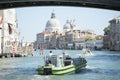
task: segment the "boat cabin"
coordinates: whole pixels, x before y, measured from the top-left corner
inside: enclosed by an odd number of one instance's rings
[[[64,54],[60,55],[56,55],[46,56],[45,59],[45,65],[52,66],[50,65],[54,65],[56,67],[62,67],[70,65],[73,63],[72,58],[67,54],[62,53]]]

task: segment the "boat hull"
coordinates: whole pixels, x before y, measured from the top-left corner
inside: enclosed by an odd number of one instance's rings
[[[62,67],[48,66],[39,66],[38,69],[38,74],[43,75],[60,75],[65,74],[74,73],[78,71],[82,68],[85,68],[86,64],[86,61],[84,61],[78,65],[72,65],[74,64]]]
[[[76,71],[75,70],[75,66],[73,65],[68,65],[70,66],[61,67],[47,66],[39,66],[38,70],[38,74],[45,75],[59,75],[68,73]]]

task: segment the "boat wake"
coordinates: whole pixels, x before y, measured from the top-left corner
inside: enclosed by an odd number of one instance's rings
[[[86,66],[86,70],[85,68],[84,71],[81,73],[93,73],[106,74],[112,75],[119,74],[120,75],[119,71],[120,73],[120,69],[107,69],[109,68],[105,69],[99,68],[92,66]]]
[[[82,54],[85,56],[94,56],[94,54],[92,53],[88,54]]]
[[[97,67],[87,65],[86,68],[87,69],[95,69]]]
[[[83,56],[94,56],[94,54],[90,51],[92,50],[87,49],[83,49]]]

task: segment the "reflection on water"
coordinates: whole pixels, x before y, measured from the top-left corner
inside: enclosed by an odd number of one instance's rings
[[[81,70],[80,71],[79,73],[68,75],[51,75],[47,76],[43,75],[38,75],[36,70],[39,64],[40,65],[44,65],[43,60],[44,54],[45,56],[48,52],[49,54],[49,50],[46,50],[42,56],[41,54],[40,56],[39,51],[34,52],[34,55],[33,58],[30,54],[28,57],[16,58],[8,58],[0,59],[0,80],[119,80],[120,76],[120,54],[119,52],[101,51],[92,51],[94,55],[95,56],[87,56],[86,58],[88,62],[86,68]],[[70,51],[66,51],[71,55],[75,57],[76,56],[81,55],[81,51],[79,50],[68,50]],[[58,54],[62,52],[62,50],[53,50],[54,55],[55,54]]]

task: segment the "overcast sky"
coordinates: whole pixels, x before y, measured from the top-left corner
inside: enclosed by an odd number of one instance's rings
[[[120,11],[107,10],[103,9],[90,8],[80,7],[68,7],[52,6],[47,6],[49,7],[45,6],[47,7],[30,7],[16,8],[18,22],[18,26],[20,31],[20,38],[21,40],[24,35],[24,39],[29,42],[37,40],[36,39],[36,34],[41,32],[44,31],[47,21],[49,20],[51,16],[51,11],[52,13],[53,9],[56,15],[56,17],[59,21],[61,25],[61,30],[66,22],[66,20],[70,20],[75,19],[76,21],[76,28],[82,30],[86,30],[91,29],[89,30],[94,30],[96,34],[100,34],[102,35],[104,34],[103,31],[104,28],[109,25],[109,20],[113,19],[113,18],[118,16],[120,15]]]

